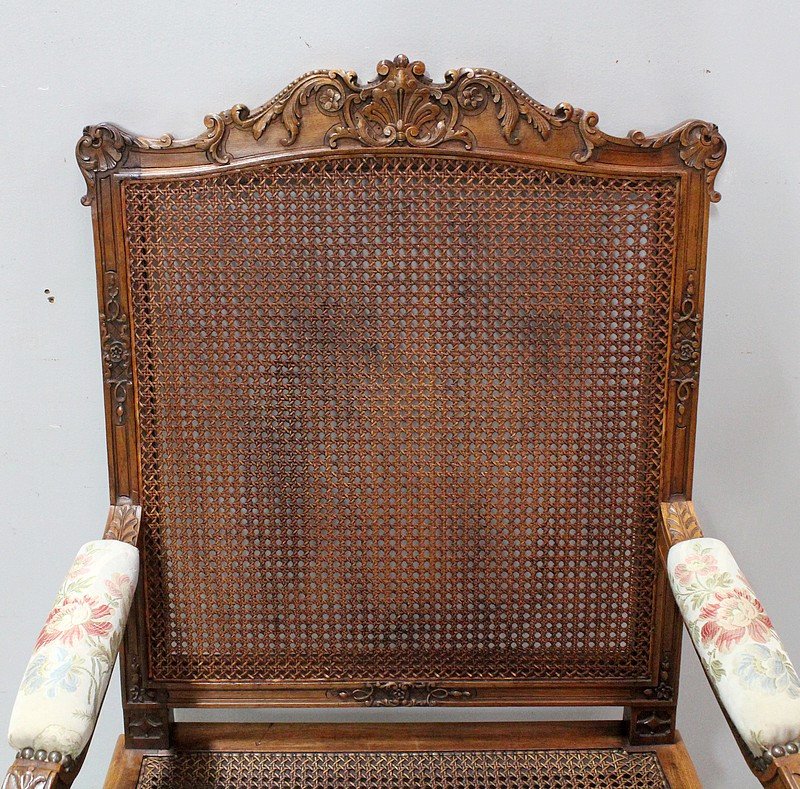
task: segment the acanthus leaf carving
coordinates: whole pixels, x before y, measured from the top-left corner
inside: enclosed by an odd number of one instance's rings
[[[55,789],[59,784],[59,773],[62,765],[45,762],[38,762],[25,759],[17,759],[7,772],[2,789]]]
[[[671,545],[690,539],[702,538],[703,534],[691,502],[676,500],[663,505],[664,518]]]
[[[133,504],[129,498],[120,498],[116,504],[110,508],[103,539],[113,539],[128,543],[135,546],[137,542],[141,517],[141,506]]]
[[[467,150],[475,146],[474,134],[462,124],[462,116],[475,115],[494,106],[502,135],[509,144],[517,144],[519,123],[523,118],[546,140],[553,126],[560,126],[566,119],[560,114],[536,102],[509,80],[495,72],[483,69],[461,69],[448,72],[442,84],[433,83],[425,74],[425,64],[400,55],[392,60],[383,60],[377,67],[378,79],[364,85],[360,84],[355,73],[332,70],[309,72],[264,105],[252,111],[240,104],[233,107],[229,114],[232,123],[239,128],[251,130],[254,138],[259,139],[273,122],[279,118],[287,134],[281,143],[289,147],[296,139],[302,123],[304,109],[314,95],[317,107],[323,114],[338,117],[338,122],[326,132],[325,143],[336,148],[340,140],[351,139],[371,148],[402,144],[414,147],[433,147],[449,141],[459,141]]]
[[[492,111],[505,143],[516,146],[520,141],[520,130],[527,122],[544,142],[550,138],[552,130],[571,124],[580,147],[571,156],[578,163],[587,163],[601,147],[611,145],[625,148],[658,149],[677,144],[681,160],[688,166],[704,173],[709,200],[716,202],[721,197],[714,187],[715,177],[725,157],[726,145],[716,126],[701,120],[690,120],[656,136],[633,130],[627,137],[615,137],[600,131],[598,115],[562,102],[554,110],[538,102],[510,80],[493,70],[464,68],[447,71],[444,83],[435,83],[426,75],[424,63],[402,55],[378,63],[376,80],[361,84],[355,72],[329,69],[311,71],[301,76],[264,104],[252,110],[242,104],[204,117],[206,131],[195,137],[179,140],[168,134],[157,137],[133,136],[108,123],[87,127],[76,148],[77,158],[89,187],[83,204],[92,202],[97,177],[110,174],[124,162],[128,149],[153,152],[187,149],[202,152],[210,164],[229,164],[234,157],[226,149],[230,128],[248,131],[258,141],[276,121],[286,132],[280,144],[291,147],[300,136],[306,110],[312,102],[320,114],[333,119],[320,142],[334,149],[346,140],[368,147],[406,146],[426,149],[451,142],[469,150],[476,147],[475,133],[463,120]]]
[[[441,702],[473,699],[476,694],[471,690],[446,688],[427,682],[409,682],[386,681],[373,683],[354,689],[343,689],[330,691],[329,695],[343,701],[352,701],[370,707],[411,707],[434,706]]]

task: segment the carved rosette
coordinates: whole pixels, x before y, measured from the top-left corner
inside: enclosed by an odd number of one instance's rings
[[[475,698],[475,691],[447,688],[424,682],[397,682],[391,681],[374,683],[355,689],[344,689],[331,691],[330,695],[342,701],[350,701],[370,707],[411,707],[434,706],[441,702],[465,700]]]
[[[662,505],[662,510],[671,545],[690,539],[702,538],[703,534],[695,514],[692,503],[688,501],[673,501]]]
[[[127,315],[123,311],[120,295],[119,277],[116,271],[110,269],[105,275],[104,311],[101,315],[101,341],[106,383],[110,388],[113,410],[113,418],[116,425],[124,425],[127,419],[129,389],[132,384],[132,374],[129,324]]]
[[[679,309],[673,320],[670,380],[676,384],[676,413],[678,426],[686,427],[688,416],[688,409],[699,375],[700,353],[700,332],[701,320],[696,299],[695,278],[695,271],[691,270],[688,274],[687,282]]]
[[[671,660],[669,654],[665,654],[662,658],[659,669],[659,680],[657,686],[644,689],[643,696],[648,699],[655,699],[661,701],[671,701],[675,692],[670,682],[670,674]]]

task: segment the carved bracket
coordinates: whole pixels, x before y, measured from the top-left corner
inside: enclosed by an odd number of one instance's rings
[[[441,702],[475,699],[476,691],[447,688],[424,682],[377,682],[355,689],[343,689],[330,691],[329,695],[343,701],[351,701],[371,707],[406,707],[435,706]]]
[[[141,518],[141,506],[133,504],[128,497],[120,497],[117,504],[110,507],[103,537],[107,539],[115,539],[136,546]]]
[[[113,416],[115,424],[124,426],[128,415],[128,401],[129,389],[132,385],[132,375],[129,320],[123,309],[120,297],[119,277],[115,270],[105,272],[104,311],[101,315],[101,341],[104,365],[105,380],[110,389],[113,407]]]
[[[670,546],[682,541],[704,537],[696,516],[692,502],[684,500],[675,500],[661,505],[663,519],[669,538]]]
[[[680,307],[673,320],[670,378],[676,385],[676,401],[677,425],[685,428],[688,418],[688,408],[699,376],[700,354],[700,332],[701,320],[696,299],[695,270],[690,270]]]
[[[633,707],[626,710],[626,718],[629,727],[628,732],[630,745],[641,745],[665,743],[670,742],[674,739],[675,727],[675,707],[666,706],[657,708]]]

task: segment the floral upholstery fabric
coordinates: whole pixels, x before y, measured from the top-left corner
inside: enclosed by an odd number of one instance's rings
[[[13,708],[9,732],[9,741],[13,748],[56,751],[76,757],[81,753],[91,737],[102,700],[111,675],[136,586],[139,566],[138,550],[131,545],[114,540],[101,540],[88,543],[81,548],[57,596],[53,607],[38,637]]]
[[[709,537],[679,542],[670,549],[667,565],[672,589],[695,647],[726,711],[741,737],[757,757],[772,747],[800,739],[800,680],[780,641],[766,612],[725,544]]]

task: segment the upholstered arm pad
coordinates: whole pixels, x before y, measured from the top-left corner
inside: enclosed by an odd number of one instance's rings
[[[757,757],[777,746],[797,743],[800,738],[800,680],[767,615],[725,544],[716,539],[701,538],[682,541],[672,546],[667,557],[667,567],[671,586],[690,635],[723,707],[744,742]]]
[[[32,749],[77,757],[89,742],[114,664],[137,582],[139,563],[138,550],[131,545],[112,539],[89,542],[81,548],[57,596],[53,607],[37,640],[13,708],[9,732],[9,743],[18,750]]]

